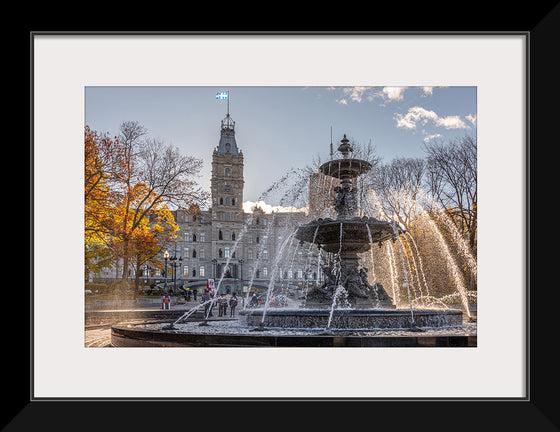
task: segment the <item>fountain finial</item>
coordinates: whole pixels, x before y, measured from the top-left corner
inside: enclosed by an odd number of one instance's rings
[[[350,144],[349,145],[349,141],[347,138],[345,133],[344,136],[338,149],[343,155],[346,160],[348,157],[348,153],[352,152],[353,150]]]

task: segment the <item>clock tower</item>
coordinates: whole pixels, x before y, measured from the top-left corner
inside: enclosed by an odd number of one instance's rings
[[[214,149],[212,157],[211,189],[212,203],[212,248],[215,259],[214,266],[214,277],[218,280],[224,275],[224,282],[230,278],[235,279],[240,277],[239,259],[243,257],[243,248],[240,241],[234,251],[234,245],[239,239],[244,225],[243,196],[244,179],[243,174],[244,165],[242,152],[238,149],[235,136],[235,124],[228,111],[226,116],[221,122],[219,145]]]

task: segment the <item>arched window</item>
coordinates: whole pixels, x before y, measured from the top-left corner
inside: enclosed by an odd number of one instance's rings
[[[196,234],[193,233],[192,237],[192,241],[194,242],[198,241],[197,240]]]
[[[223,198],[220,198],[219,201],[220,205],[223,205],[224,203]]]
[[[256,243],[259,244],[260,238],[258,235],[256,238]]]
[[[223,235],[221,230],[219,230],[218,237],[219,240],[223,240]]]
[[[195,258],[196,258],[197,254],[196,255],[196,250],[193,249],[192,257]]]
[[[234,241],[235,241],[236,237],[235,238],[235,233],[232,233],[231,236],[231,240]]]
[[[218,250],[219,259],[220,258],[224,257],[223,256],[223,252],[221,248]]]
[[[231,201],[233,206],[235,205],[235,197],[234,199],[233,197]]]

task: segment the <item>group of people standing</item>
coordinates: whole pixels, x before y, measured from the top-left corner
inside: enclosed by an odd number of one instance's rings
[[[213,316],[212,311],[214,302],[218,304],[218,317],[227,316],[228,308],[229,306],[229,314],[232,318],[235,314],[235,310],[238,303],[238,299],[236,293],[230,294],[221,294],[215,299],[215,292],[207,287],[204,291],[202,298],[202,302],[205,303],[205,316],[209,317]]]

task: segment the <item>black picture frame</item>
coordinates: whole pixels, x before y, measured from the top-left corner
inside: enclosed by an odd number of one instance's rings
[[[542,169],[548,164],[539,155],[544,144],[558,139],[553,127],[559,111],[554,105],[558,95],[558,86],[553,85],[560,74],[552,59],[559,44],[560,6],[552,2],[512,14],[506,19],[502,10],[486,13],[485,19],[477,21],[474,12],[463,18],[463,33],[526,34],[529,51],[527,62],[527,119],[530,126],[527,131],[526,192],[526,270],[528,331],[527,398],[515,399],[404,400],[399,398],[378,400],[362,399],[296,399],[264,398],[256,400],[203,398],[195,400],[142,399],[138,400],[107,399],[93,400],[32,400],[32,341],[25,336],[32,338],[33,247],[32,128],[32,62],[30,54],[33,36],[45,30],[45,26],[28,23],[19,35],[24,42],[13,47],[28,54],[29,90],[29,115],[30,143],[28,156],[30,163],[30,198],[29,202],[30,228],[29,256],[23,264],[24,272],[29,271],[28,316],[26,321],[25,308],[12,308],[8,318],[12,323],[9,332],[13,337],[5,341],[5,377],[16,377],[8,386],[10,403],[4,406],[1,426],[7,431],[34,430],[42,426],[58,430],[99,429],[117,430],[126,425],[129,430],[184,427],[205,424],[215,427],[217,419],[205,417],[227,412],[235,414],[240,427],[257,413],[278,426],[295,422],[300,413],[313,420],[315,428],[356,418],[385,426],[398,424],[398,430],[474,430],[518,430],[521,426],[540,431],[558,430],[560,425],[555,394],[546,390],[558,383],[558,362],[552,349],[555,344],[550,330],[556,328],[557,318],[554,313],[541,313],[559,303],[551,300],[557,292],[547,292],[546,299],[541,297],[540,285],[530,283],[535,276],[547,273],[548,266],[538,270],[532,269],[530,249],[534,239],[541,236],[539,228],[530,229],[531,224],[539,221],[530,218],[530,202],[539,188],[533,179],[534,173],[547,175],[550,183],[553,170]],[[449,30],[439,29],[435,21],[428,21],[422,30],[406,31],[446,35]],[[54,33],[73,34],[74,29],[60,30],[66,26],[55,21],[47,26]],[[314,21],[307,30],[319,34],[331,34]],[[338,31],[373,33],[393,30],[381,28],[376,30],[343,29]],[[259,427],[256,416],[250,423],[252,427]],[[248,34],[259,34],[260,30],[244,30]],[[130,34],[143,34],[140,30],[129,29]],[[550,289],[552,282],[548,280],[545,286]],[[539,168],[530,170],[532,164]]]

